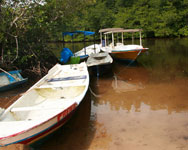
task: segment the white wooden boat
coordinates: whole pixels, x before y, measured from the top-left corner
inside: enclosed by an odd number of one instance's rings
[[[112,71],[112,66],[111,64],[113,63],[113,59],[112,58],[109,54],[110,53],[103,52],[99,53],[94,53],[89,56],[86,62],[87,66],[89,67],[89,71],[90,73],[95,75],[96,76],[101,76],[106,75],[108,75],[106,74],[111,75]]]
[[[89,77],[87,67],[85,62],[80,64],[68,65],[64,65],[56,64],[53,68],[49,70],[48,74],[40,80],[33,86],[22,96],[4,111],[0,116],[0,147],[16,143],[26,144],[30,144],[38,140],[51,133],[63,125],[71,116],[84,97],[87,91],[89,83]]]
[[[76,51],[75,56],[80,56],[81,59],[87,58],[88,57],[92,54],[98,53],[102,50],[100,50],[101,46],[98,44],[93,44],[91,45],[90,45],[86,47],[85,47],[77,52]]]
[[[92,53],[88,58],[86,63],[88,67],[94,66],[103,65],[111,64],[113,61],[112,57],[107,53],[105,52],[101,52],[103,53]]]
[[[72,37],[73,40],[73,36],[77,34],[83,34],[84,36],[84,48],[83,48],[80,50],[74,53],[75,58],[76,57],[80,57],[81,60],[84,60],[90,56],[90,54],[95,53],[99,53],[100,51],[100,46],[99,44],[95,44],[95,35],[94,38],[94,44],[87,46],[85,46],[85,40],[86,36],[94,35],[95,33],[96,32],[88,31],[75,31],[71,32],[64,32],[62,33],[63,37],[63,41],[64,41],[64,37],[68,35]]]
[[[134,61],[140,54],[140,53],[144,52],[149,48],[145,48],[142,46],[142,42],[141,33],[142,29],[131,29],[113,28],[106,28],[108,29],[103,29],[99,30],[100,34],[101,42],[101,50],[105,52],[111,53],[114,58],[124,60],[129,60]],[[132,33],[132,44],[124,44],[124,33]],[[134,38],[133,33],[136,33],[134,32],[139,32],[140,40],[139,38],[140,42],[139,44],[134,44]],[[121,34],[120,42],[118,37],[115,41],[115,33],[117,36],[120,32]],[[111,41],[110,43],[107,37],[109,36],[107,35],[111,35]],[[104,34],[104,38],[103,40],[103,36]]]

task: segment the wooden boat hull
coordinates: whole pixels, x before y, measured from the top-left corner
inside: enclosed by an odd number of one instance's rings
[[[55,131],[64,125],[71,117],[74,113],[77,107],[77,106],[78,105],[74,104],[71,106],[66,110],[59,114],[55,117],[50,120],[49,122],[51,122],[50,124],[48,123],[49,124],[48,126],[46,122],[43,126],[45,127],[40,126],[42,127],[39,128],[43,128],[46,127],[46,129],[43,129],[43,131],[31,136],[32,137],[28,138],[27,139],[20,142],[22,144],[31,144],[47,136]],[[65,117],[62,117],[63,116]],[[63,119],[60,119],[61,118]]]
[[[20,85],[21,85],[26,82],[27,82],[28,79],[23,79],[23,80],[12,83],[4,86],[0,87],[0,92],[9,90],[15,88]]]
[[[86,47],[81,50],[80,50],[74,54],[76,55],[74,56],[79,56],[81,60],[85,60],[87,58],[92,54],[99,53],[100,51],[100,45],[98,44],[92,44],[94,45],[90,45]]]
[[[86,64],[82,63],[83,64],[67,65],[56,65],[49,71],[47,75],[40,80],[33,86],[22,96],[19,99],[6,109],[2,115],[0,115],[0,130],[1,128],[0,137],[0,146],[6,146],[12,144],[18,143],[25,144],[31,144],[45,137],[56,130],[62,126],[67,122],[81,102],[85,95],[88,89],[89,83],[89,76]]]
[[[102,47],[101,50],[105,52],[107,52],[111,54],[113,58],[123,60],[133,61],[136,60],[137,57],[142,53],[147,51],[149,49],[147,48],[143,48],[142,46],[136,45],[117,45],[119,46],[111,47],[113,46]]]
[[[113,63],[113,60],[111,56],[109,55],[111,54],[105,53],[104,52],[102,53],[91,54],[87,60],[87,62],[86,63],[89,68],[90,75],[91,74],[92,74],[96,76],[102,76],[107,74],[111,74],[112,73],[112,69],[111,65],[112,66],[111,64]]]
[[[19,133],[16,134],[11,136],[4,139],[0,139],[1,140],[1,144],[0,146],[6,146],[12,144],[18,143],[23,144],[31,144],[43,138],[51,133],[55,131],[66,123],[72,115],[76,109],[77,108],[77,104],[73,104],[68,108],[60,113],[56,116],[48,120],[42,124],[41,124],[23,132]]]
[[[131,51],[127,51],[117,52],[112,52],[112,56],[116,59],[125,60],[136,60],[136,59],[140,54],[142,51],[143,50],[135,50]]]
[[[96,54],[91,54],[87,60],[86,64],[87,64],[88,67],[94,66],[98,66],[103,65],[112,64],[113,62],[113,60],[111,56],[107,53],[94,53]]]
[[[103,64],[105,65],[101,65],[93,66],[89,67],[89,70],[90,74],[98,77],[107,76],[112,76],[113,74],[112,68],[112,64]]]

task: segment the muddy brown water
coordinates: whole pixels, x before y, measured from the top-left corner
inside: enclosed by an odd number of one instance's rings
[[[184,39],[161,39],[144,41],[145,45],[150,48],[149,53],[146,53],[139,56],[136,63],[131,64],[127,64],[120,62],[114,62],[113,67],[113,76],[103,77],[99,78],[92,76],[91,79],[89,91],[76,112],[66,125],[45,140],[31,147],[20,145],[13,145],[2,148],[0,150],[19,149],[48,150],[56,149],[59,150],[141,150],[188,150],[188,45],[187,47],[188,39]],[[8,105],[9,101],[14,101],[15,96],[4,99],[1,97],[0,106],[3,107]]]

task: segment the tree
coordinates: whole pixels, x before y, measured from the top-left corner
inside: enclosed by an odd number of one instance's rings
[[[23,68],[31,68],[34,66],[38,66],[38,63],[45,66],[45,63],[41,63],[48,59],[49,52],[47,40],[52,40],[61,36],[61,32],[67,30],[74,28],[77,24],[73,21],[73,25],[70,25],[78,12],[85,4],[85,0],[79,0],[75,2],[74,0],[59,0],[61,1],[53,0],[45,0],[47,1],[39,0],[32,1],[28,0],[24,0],[10,1],[6,0],[1,2],[1,20],[0,31],[1,29],[0,37],[1,59],[1,65],[13,64],[19,66]],[[76,7],[78,5],[81,7]]]

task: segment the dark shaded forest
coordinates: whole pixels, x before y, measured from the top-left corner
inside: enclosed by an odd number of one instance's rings
[[[57,59],[50,50],[47,41],[62,41],[62,32],[67,31],[81,30],[92,31],[97,33],[96,37],[99,38],[98,34],[98,30],[104,28],[121,27],[126,29],[137,28],[143,29],[143,38],[174,37],[183,37],[188,36],[188,0],[32,0],[0,0],[0,67],[7,69],[19,68],[24,69],[28,69],[41,74],[41,70],[45,73],[47,69],[59,61]]]

